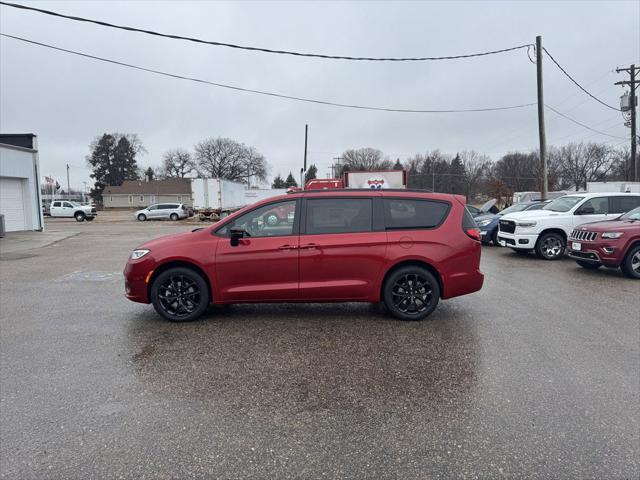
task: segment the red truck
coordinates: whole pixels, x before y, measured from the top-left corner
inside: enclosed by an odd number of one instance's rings
[[[359,189],[398,189],[407,188],[407,172],[404,170],[379,170],[375,171],[348,171],[343,173],[342,178],[318,179],[314,179],[307,182],[304,189],[309,190],[338,189],[344,188]]]

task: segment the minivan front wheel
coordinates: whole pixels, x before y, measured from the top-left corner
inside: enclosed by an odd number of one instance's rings
[[[386,281],[383,290],[383,299],[386,306],[395,317],[404,320],[415,321],[424,319],[434,311],[438,303],[440,295],[440,290],[438,282],[432,274],[424,268],[417,266],[407,266],[399,269],[391,274]]]
[[[174,322],[183,322],[195,320],[205,312],[209,304],[210,299],[208,286],[202,276],[188,268],[179,267],[169,269],[163,272],[154,280],[151,290],[151,300],[156,311],[167,320]]]
[[[173,212],[170,216],[170,219],[173,221],[177,221],[179,218],[178,214],[174,213]]]

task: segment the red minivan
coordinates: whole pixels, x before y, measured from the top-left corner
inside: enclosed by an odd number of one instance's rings
[[[461,196],[406,190],[353,190],[304,191],[261,201],[224,218],[214,226],[162,237],[145,243],[132,252],[124,271],[126,295],[132,301],[153,304],[158,314],[171,321],[189,321],[201,316],[210,304],[226,304],[256,302],[383,302],[394,316],[403,320],[422,320],[433,312],[439,301],[481,290],[484,276],[479,269],[481,251],[480,234]],[[268,217],[276,209],[290,212],[283,221],[269,222]]]

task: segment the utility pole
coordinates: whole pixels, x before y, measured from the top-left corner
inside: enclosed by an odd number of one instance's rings
[[[305,189],[304,188],[304,173],[306,172],[307,168],[307,156],[308,134],[308,124],[305,124],[305,132],[304,153],[304,159],[303,168],[301,171],[301,188]]]
[[[546,154],[546,141],[544,117],[543,83],[542,60],[542,36],[536,36],[536,55],[537,77],[537,91],[538,113],[539,141],[540,160],[542,173],[541,200],[546,200],[548,195],[548,168]]]
[[[340,161],[343,160],[343,157],[333,157],[334,162],[335,161],[331,166],[331,176],[332,178],[336,178],[336,171],[337,169],[340,165]]]
[[[70,190],[69,171],[69,164],[66,164],[67,176],[67,199],[70,200]]]
[[[631,147],[630,170],[630,180],[634,182],[638,182],[637,139],[637,134],[636,111],[637,105],[636,90],[636,86],[640,81],[635,78],[637,73],[634,63],[628,68],[615,69],[617,73],[624,71],[629,73],[630,77],[629,81],[624,81],[616,82],[615,85],[628,85],[630,88],[630,107],[631,117],[630,121],[631,133]]]

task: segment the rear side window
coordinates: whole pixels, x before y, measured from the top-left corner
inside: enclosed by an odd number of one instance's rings
[[[55,207],[59,207],[61,206],[61,202],[53,202],[52,206]]]
[[[609,197],[609,213],[625,213],[639,206],[640,206],[640,197],[636,196],[618,196],[614,197]]]
[[[368,232],[372,230],[372,199],[368,198],[336,198],[332,199],[311,199],[307,200],[306,220],[306,234],[323,234],[346,233]]]
[[[449,203],[430,200],[399,199],[389,198],[383,198],[383,204],[386,229],[412,229],[433,228],[438,226],[443,222],[447,215],[450,207]]]
[[[593,208],[593,214],[608,214],[609,202],[607,197],[597,197],[589,200],[584,203],[580,208],[580,210],[591,208]]]

